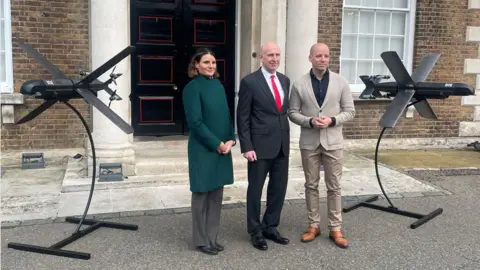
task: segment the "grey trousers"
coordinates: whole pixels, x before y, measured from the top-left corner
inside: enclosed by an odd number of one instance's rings
[[[193,235],[193,241],[195,246],[207,246],[216,243],[217,236],[219,230],[220,216],[223,198],[223,192],[224,188],[222,187],[203,193],[192,192],[192,202],[191,209],[192,207]]]

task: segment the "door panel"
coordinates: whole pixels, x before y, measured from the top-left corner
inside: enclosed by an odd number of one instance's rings
[[[187,75],[188,61],[198,47],[208,47],[216,53],[217,59],[217,68],[221,76],[220,80],[225,86],[232,115],[233,115],[234,95],[235,1],[222,0],[131,0],[131,44],[137,47],[131,58],[132,64],[132,125],[135,131],[133,135],[171,135],[184,134],[188,131],[182,103],[182,90],[190,80]]]

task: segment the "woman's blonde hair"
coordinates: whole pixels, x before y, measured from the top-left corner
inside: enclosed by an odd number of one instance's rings
[[[207,48],[201,48],[196,51],[196,52],[192,57],[188,66],[188,76],[192,78],[198,75],[199,75],[199,73],[195,66],[196,64],[200,62],[201,58],[205,55],[209,54],[215,57],[215,55],[213,51]],[[215,78],[219,78],[219,74],[217,70],[215,70],[214,76]]]

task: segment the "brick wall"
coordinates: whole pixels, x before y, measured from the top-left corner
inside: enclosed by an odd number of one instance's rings
[[[11,8],[13,41],[21,40],[30,44],[67,75],[72,78],[78,78],[79,70],[88,70],[89,64],[88,21],[88,0],[71,0],[67,1],[53,0],[17,0],[12,2]],[[35,119],[25,124],[17,126],[11,125],[2,125],[1,136],[1,150],[7,150],[34,148],[60,148],[83,147],[85,133],[80,121],[74,113],[63,104],[57,104]],[[30,79],[44,79],[51,78],[50,74],[32,58],[28,56],[19,48],[14,45],[13,52],[13,68],[15,92],[18,92],[23,82]],[[17,121],[42,102],[25,97],[25,105],[15,107],[15,120]],[[80,100],[72,100],[72,104],[86,117],[87,122],[90,122],[90,107]]]
[[[442,81],[465,82],[475,87],[475,76],[463,74],[464,64],[464,58],[478,58],[478,45],[466,42],[466,26],[480,26],[480,11],[468,10],[468,0],[417,0],[417,6],[414,49],[414,64],[413,69],[415,69],[422,57],[431,53],[441,53],[441,57],[427,79],[431,81]],[[454,137],[458,136],[460,121],[471,121],[474,108],[461,106],[461,99],[455,96],[445,100],[433,100],[429,101],[438,118],[438,121],[432,121],[421,118],[415,113],[414,118],[409,119],[401,118],[393,130],[386,132],[385,137],[407,138],[426,137]],[[341,43],[342,10],[343,0],[321,0],[319,4],[319,24],[318,40],[329,44],[331,51],[331,70],[338,72]],[[390,103],[389,101],[355,101],[357,113],[356,118],[345,126],[345,139],[365,139],[378,137],[379,129],[378,122],[385,109]]]

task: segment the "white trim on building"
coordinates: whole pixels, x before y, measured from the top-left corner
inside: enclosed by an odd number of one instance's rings
[[[11,6],[9,0],[0,0],[0,93],[13,93],[13,74],[12,51],[12,46],[11,23]]]
[[[381,52],[389,50],[393,50],[397,52],[404,63],[408,71],[412,73],[416,4],[416,0],[404,0],[400,1],[388,0],[344,0],[342,16],[341,52],[340,59],[340,72],[350,83],[352,92],[361,92],[365,87],[358,76],[363,75],[391,75],[380,57]]]

